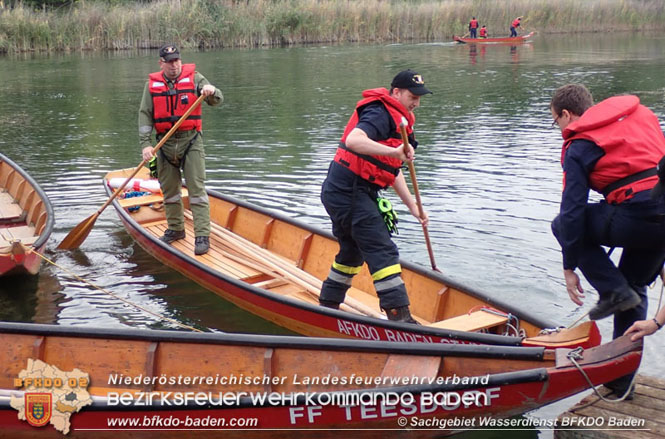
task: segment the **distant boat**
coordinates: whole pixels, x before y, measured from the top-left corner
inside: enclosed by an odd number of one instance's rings
[[[54,215],[52,206],[46,194],[36,182],[21,168],[14,162],[4,155],[0,153],[0,276],[4,276],[28,274],[33,275],[38,273],[41,262],[41,258],[29,250],[34,250],[42,252],[51,233],[54,225]]]
[[[514,37],[488,38],[468,38],[456,36],[453,36],[454,41],[461,43],[473,43],[477,44],[496,43],[519,43],[524,42],[535,34],[535,32],[531,32],[525,35]]]
[[[339,437],[341,428],[348,437],[441,437],[486,421],[518,415],[636,371],[642,356],[642,341],[631,342],[628,336],[587,350],[552,349],[525,347],[399,343],[322,338],[101,328],[2,322],[0,326],[0,365],[0,437],[22,438],[60,437],[51,425],[35,429],[19,418],[16,407],[36,392],[53,397],[53,407],[59,406],[60,426],[71,416],[72,437],[119,438],[128,434],[133,438],[230,438],[265,437],[292,438],[313,429],[318,439]],[[453,424],[454,419],[468,420],[463,424]],[[77,393],[66,386],[83,387]],[[58,386],[57,377],[68,376]]]
[[[163,263],[240,307],[274,323],[304,335],[432,343],[464,343],[560,347],[593,346],[600,343],[601,338],[596,323],[589,321],[570,329],[543,335],[541,330],[558,326],[540,318],[533,312],[522,311],[491,296],[461,285],[432,270],[401,260],[403,278],[411,301],[411,313],[422,325],[414,325],[387,320],[380,308],[371,277],[366,266],[355,278],[340,311],[318,306],[318,299],[322,281],[326,278],[339,245],[330,234],[274,211],[268,210],[214,191],[208,191],[212,231],[210,252],[202,256],[194,256],[194,235],[188,196],[184,189],[186,239],[167,245],[159,240],[167,226],[163,209],[158,208],[163,199],[162,195],[146,192],[141,196],[116,199],[113,204],[129,234],[149,253]],[[112,178],[127,177],[133,169],[109,172],[104,179],[107,184]],[[150,179],[145,168],[137,177],[141,179]],[[106,191],[111,194],[112,189],[105,183]]]

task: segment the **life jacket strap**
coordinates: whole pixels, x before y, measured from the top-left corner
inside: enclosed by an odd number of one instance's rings
[[[350,149],[341,141],[338,146],[342,149],[351,153],[365,160],[379,168],[396,176],[400,173],[400,168],[397,168],[384,163],[372,156],[358,153]],[[339,162],[346,167],[349,167],[349,164],[342,161]]]
[[[657,175],[657,167],[653,167],[633,174],[629,176],[616,181],[609,184],[602,189],[602,194],[606,197],[611,193],[616,190],[622,187],[627,186],[635,182]]]

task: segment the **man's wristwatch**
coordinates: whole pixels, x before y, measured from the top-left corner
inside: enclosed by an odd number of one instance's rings
[[[663,325],[659,323],[657,319],[655,317],[652,319],[657,326],[657,330],[660,330],[663,326]]]

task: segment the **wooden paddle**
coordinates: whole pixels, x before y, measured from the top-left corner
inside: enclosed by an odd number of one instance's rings
[[[414,165],[412,161],[407,161],[418,208],[420,217],[424,218],[424,211],[418,187]],[[433,251],[426,224],[422,224],[422,227],[426,243],[432,268],[435,271],[441,272],[437,267],[435,261]],[[406,128],[408,123],[405,117],[402,117],[402,120],[400,124],[400,129],[404,150],[406,153],[409,143]]]
[[[84,220],[75,227],[70,232],[58,246],[57,249],[68,250],[78,248],[87,237],[92,229],[97,219],[100,215],[111,202],[122,192],[125,187],[131,180],[141,169],[147,161],[144,159],[136,168],[120,187],[118,187],[112,195],[98,211]],[[193,104],[172,127],[153,149],[153,154],[157,152],[194,110],[194,109],[200,105],[205,96],[201,94]]]

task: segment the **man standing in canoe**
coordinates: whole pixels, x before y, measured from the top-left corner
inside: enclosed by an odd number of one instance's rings
[[[468,29],[470,34],[470,38],[477,38],[477,30],[479,26],[478,22],[475,17],[472,17],[472,20],[470,21]]]
[[[400,168],[405,160],[413,160],[416,143],[413,133],[414,118],[413,111],[420,105],[420,97],[431,92],[425,87],[422,76],[411,70],[406,70],[397,74],[392,81],[390,91],[384,88],[365,90],[345,129],[335,156],[322,187],[321,199],[332,221],[333,233],[338,240],[340,248],[327,278],[323,283],[320,298],[320,305],[336,309],[343,302],[354,275],[359,272],[364,261],[368,265],[381,306],[390,320],[416,323],[410,313],[408,295],[402,278],[397,247],[391,239],[390,220],[386,221],[382,212],[390,216],[391,209],[387,200],[379,198],[379,190],[392,186],[402,201],[419,221],[426,226],[428,221],[427,214],[420,218],[418,207],[409,190]],[[406,119],[410,145],[403,149],[400,131],[401,119]]]
[[[564,177],[560,213],[552,223],[552,230],[562,248],[564,277],[568,294],[575,304],[582,305],[583,289],[575,269],[579,268],[589,282],[598,292],[600,300],[588,313],[594,321],[614,314],[614,338],[621,336],[635,321],[645,319],[647,308],[647,285],[654,281],[665,263],[665,196],[651,197],[652,188],[658,183],[657,164],[665,154],[665,138],[655,114],[641,104],[638,97],[628,95],[612,97],[594,105],[591,94],[583,85],[569,84],[555,90],[550,107],[554,123],[560,127],[564,141],[561,156]],[[619,393],[626,391],[633,376],[627,376],[606,385]],[[623,248],[618,268],[602,246]],[[605,200],[595,203],[588,203],[589,189],[603,194]]]
[[[187,185],[190,205],[194,220],[195,244],[195,255],[202,255],[209,251],[210,220],[208,196],[205,190],[205,156],[201,134],[202,129],[200,105],[164,144],[157,154],[157,172],[163,195],[168,228],[160,239],[164,242],[169,243],[185,238],[184,210],[181,193],[183,173]],[[151,137],[154,128],[158,142],[189,108],[200,95],[206,96],[205,101],[212,106],[218,105],[224,100],[221,91],[209,83],[205,77],[196,71],[194,64],[182,64],[178,48],[172,44],[166,44],[159,49],[159,59],[160,71],[150,74],[144,90],[138,117],[139,137],[143,159],[148,161],[154,156]]]
[[[517,37],[517,28],[520,27],[522,17],[520,16],[519,16],[511,23],[510,32],[510,37]]]

